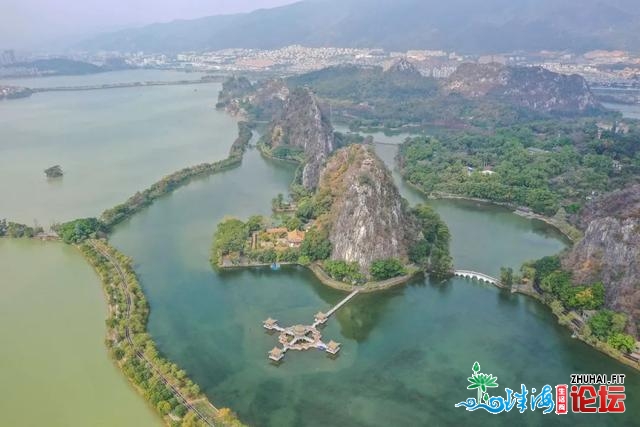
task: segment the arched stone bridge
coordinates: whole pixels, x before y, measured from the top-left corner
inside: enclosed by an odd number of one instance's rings
[[[454,275],[460,277],[473,279],[490,283],[499,287],[503,286],[501,282],[497,279],[491,276],[482,273],[469,270],[454,270]]]

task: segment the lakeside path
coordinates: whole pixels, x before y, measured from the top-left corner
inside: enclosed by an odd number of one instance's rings
[[[87,244],[92,247],[95,251],[108,260],[117,273],[119,278],[118,282],[118,286],[126,296],[126,302],[125,317],[126,321],[125,334],[125,338],[135,351],[136,356],[147,365],[172,392],[176,399],[180,401],[188,409],[194,412],[198,418],[206,424],[213,427],[214,423],[197,409],[167,378],[155,365],[152,361],[147,358],[142,352],[137,349],[131,335],[129,326],[131,314],[132,296],[128,288],[126,277],[122,268],[118,261],[113,258],[108,252],[104,250],[92,240],[88,240]],[[208,405],[209,403],[216,413],[218,410],[214,405],[207,401]]]

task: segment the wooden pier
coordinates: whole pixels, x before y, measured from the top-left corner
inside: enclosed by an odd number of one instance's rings
[[[269,318],[263,321],[263,327],[269,331],[276,331],[280,332],[278,339],[283,348],[275,347],[268,353],[268,358],[275,362],[280,362],[288,350],[294,350],[301,351],[316,348],[324,351],[333,356],[337,355],[341,347],[341,344],[332,340],[327,343],[323,343],[321,332],[318,330],[318,326],[326,323],[331,316],[359,293],[361,289],[357,288],[325,313],[319,312],[314,315],[314,322],[310,325],[296,325],[287,327],[283,327],[279,325],[276,319]]]

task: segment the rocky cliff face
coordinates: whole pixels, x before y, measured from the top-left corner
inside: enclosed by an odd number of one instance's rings
[[[393,182],[390,173],[370,148],[356,144],[339,150],[330,158],[322,172],[320,180],[319,191],[329,191],[333,197],[333,205],[328,215],[329,237],[333,247],[331,259],[358,263],[363,273],[367,271],[373,261],[392,257],[407,261],[412,236],[419,234],[415,229],[414,219],[407,213],[403,200]]]
[[[640,329],[640,184],[623,190],[614,192],[594,202],[586,208],[581,218],[582,226],[586,228],[584,238],[563,258],[563,266],[573,272],[575,281],[581,283],[601,281],[606,285],[606,306],[612,309],[624,312],[630,316],[629,332],[637,336]]]
[[[555,73],[539,67],[510,67],[495,63],[487,64],[466,63],[459,66],[455,73],[446,82],[443,88],[445,92],[456,93],[472,98],[486,97],[509,103],[513,105],[530,109],[541,112],[554,112],[579,113],[599,106],[583,77],[576,75],[566,75]]]
[[[233,104],[237,107],[237,102],[233,102],[246,96],[252,91],[253,87],[252,83],[247,78],[240,76],[241,77],[232,76],[222,83],[222,89],[218,95],[218,102],[216,105],[217,108],[227,108]]]
[[[273,148],[288,146],[298,148],[304,151],[305,162],[302,175],[302,182],[305,188],[313,190],[317,187],[321,170],[327,157],[335,149],[334,133],[328,117],[323,111],[316,96],[307,88],[295,88],[284,101],[284,106],[280,114],[272,123],[268,132],[268,144]]]
[[[233,76],[223,82],[222,89],[218,95],[218,101],[215,108],[223,108],[229,113],[236,116],[240,116],[259,121],[270,121],[281,112],[285,101],[290,92],[283,79],[272,79],[263,81],[253,84],[245,77],[237,77]]]

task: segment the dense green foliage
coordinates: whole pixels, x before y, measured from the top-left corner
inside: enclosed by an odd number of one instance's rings
[[[214,163],[205,163],[182,169],[163,178],[146,189],[133,195],[124,203],[118,205],[103,212],[101,219],[106,229],[109,229],[152,203],[157,199],[171,192],[190,181],[193,178],[215,173],[239,166],[241,162],[243,153],[252,136],[251,128],[244,122],[239,122],[238,126],[239,130],[239,135],[232,145],[229,156],[225,159]]]
[[[384,72],[382,67],[374,67],[366,68],[350,65],[343,65],[327,68],[288,78],[288,84],[293,87],[310,86],[320,97],[334,99],[347,99],[357,103],[366,102],[375,104],[380,101],[398,101],[410,99],[418,100],[434,95],[438,89],[436,80],[422,76],[418,73],[406,72]]]
[[[365,276],[360,272],[360,268],[357,262],[347,262],[340,260],[327,260],[323,262],[323,269],[332,278],[346,283],[357,284],[365,283],[366,279]]]
[[[399,259],[393,258],[378,260],[372,262],[369,271],[373,279],[378,280],[384,280],[399,276],[406,274],[406,270],[403,264]]]
[[[176,427],[201,426],[207,425],[196,417],[194,412],[185,407],[182,400],[164,383],[164,378],[187,399],[194,400],[207,399],[200,391],[199,386],[191,381],[184,370],[160,356],[146,329],[149,307],[131,265],[131,260],[103,242],[94,240],[81,246],[82,252],[100,275],[110,308],[107,321],[108,333],[106,342],[111,354],[128,378],[135,384],[152,406],[163,417],[170,413],[180,421],[173,421],[166,419],[169,424]],[[213,423],[234,427],[243,425],[228,410],[216,412],[211,405],[199,405],[199,410]],[[125,283],[112,262],[102,253],[105,253],[118,264],[124,276]],[[125,311],[130,302],[130,311]],[[127,330],[131,339],[127,339]]]
[[[421,237],[410,249],[409,257],[411,261],[422,266],[426,272],[427,271],[435,278],[445,278],[451,275],[452,267],[452,259],[449,253],[450,232],[446,224],[432,208],[426,205],[420,204],[411,210],[411,213],[416,219],[421,232]]]
[[[223,257],[228,257],[228,260],[235,264],[242,262],[254,262],[265,264],[269,264],[274,262],[307,264],[312,261],[317,259],[314,254],[321,253],[321,242],[312,231],[310,241],[303,245],[305,249],[293,247],[281,248],[277,250],[273,248],[260,249],[251,247],[251,239],[254,232],[264,230],[268,221],[261,216],[256,215],[249,218],[246,222],[233,218],[227,219],[218,224],[213,240],[211,262],[214,267],[220,266]],[[294,217],[289,218],[287,222],[298,219]]]
[[[562,206],[569,214],[578,211],[585,200],[594,194],[620,187],[634,180],[640,170],[640,145],[636,143],[640,137],[640,130],[632,128],[628,135],[604,131],[599,133],[593,121],[558,119],[499,128],[490,132],[480,130],[461,132],[449,130],[438,139],[421,137],[408,139],[401,147],[400,153],[403,176],[426,193],[454,194],[529,207],[537,213],[553,216]]]
[[[542,279],[546,277],[550,274],[557,270],[561,270],[561,262],[559,256],[555,255],[553,256],[546,256],[535,261],[534,260],[533,267],[535,272],[534,275],[534,281],[535,285],[540,286]]]
[[[242,252],[245,248],[246,242],[250,235],[249,228],[241,221],[237,219],[229,219],[218,224],[214,239],[213,248],[213,252],[222,255],[226,255],[232,252]]]
[[[635,338],[624,333],[628,315],[603,308],[605,301],[605,286],[600,282],[589,285],[577,285],[573,283],[571,273],[562,269],[559,257],[555,256],[548,256],[533,262],[526,263],[521,269],[523,278],[533,281],[543,294],[543,298],[550,306],[556,315],[564,318],[566,309],[573,309],[585,314],[588,318],[586,325],[582,327],[581,333],[587,341],[594,343],[599,342],[608,344],[611,348],[624,352],[630,352],[635,346]]]
[[[500,270],[500,280],[501,284],[507,287],[511,287],[513,284],[514,280],[514,276],[513,269],[510,267],[502,267]]]
[[[619,333],[613,333],[608,337],[607,342],[610,346],[622,352],[629,353],[633,351],[636,345],[636,341],[634,337],[628,334],[617,332]]]
[[[4,237],[21,238],[23,237],[30,238],[43,231],[42,227],[30,227],[26,225],[12,222],[2,219],[0,222],[0,237]]]
[[[295,146],[287,145],[281,145],[274,148],[270,151],[271,156],[281,159],[286,160],[290,160],[300,162],[304,162],[304,149]]]
[[[626,317],[624,314],[615,312],[610,310],[601,310],[589,318],[588,324],[591,329],[593,335],[604,341],[606,341],[611,335],[621,333],[624,329],[626,322]]]
[[[560,300],[565,307],[573,309],[588,310],[595,310],[601,308],[604,304],[605,291],[603,283],[596,283],[590,286],[573,286],[571,279],[571,273],[561,270],[557,270],[545,276],[540,284],[540,288],[544,291],[550,293]]]
[[[87,239],[96,237],[96,234],[103,230],[103,224],[95,218],[91,217],[91,218],[78,219],[64,223],[55,226],[55,230],[65,243],[71,244],[74,243],[80,243]]]
[[[320,230],[313,228],[307,232],[300,249],[301,255],[306,256],[310,261],[325,260],[330,256],[332,248],[326,230]]]

